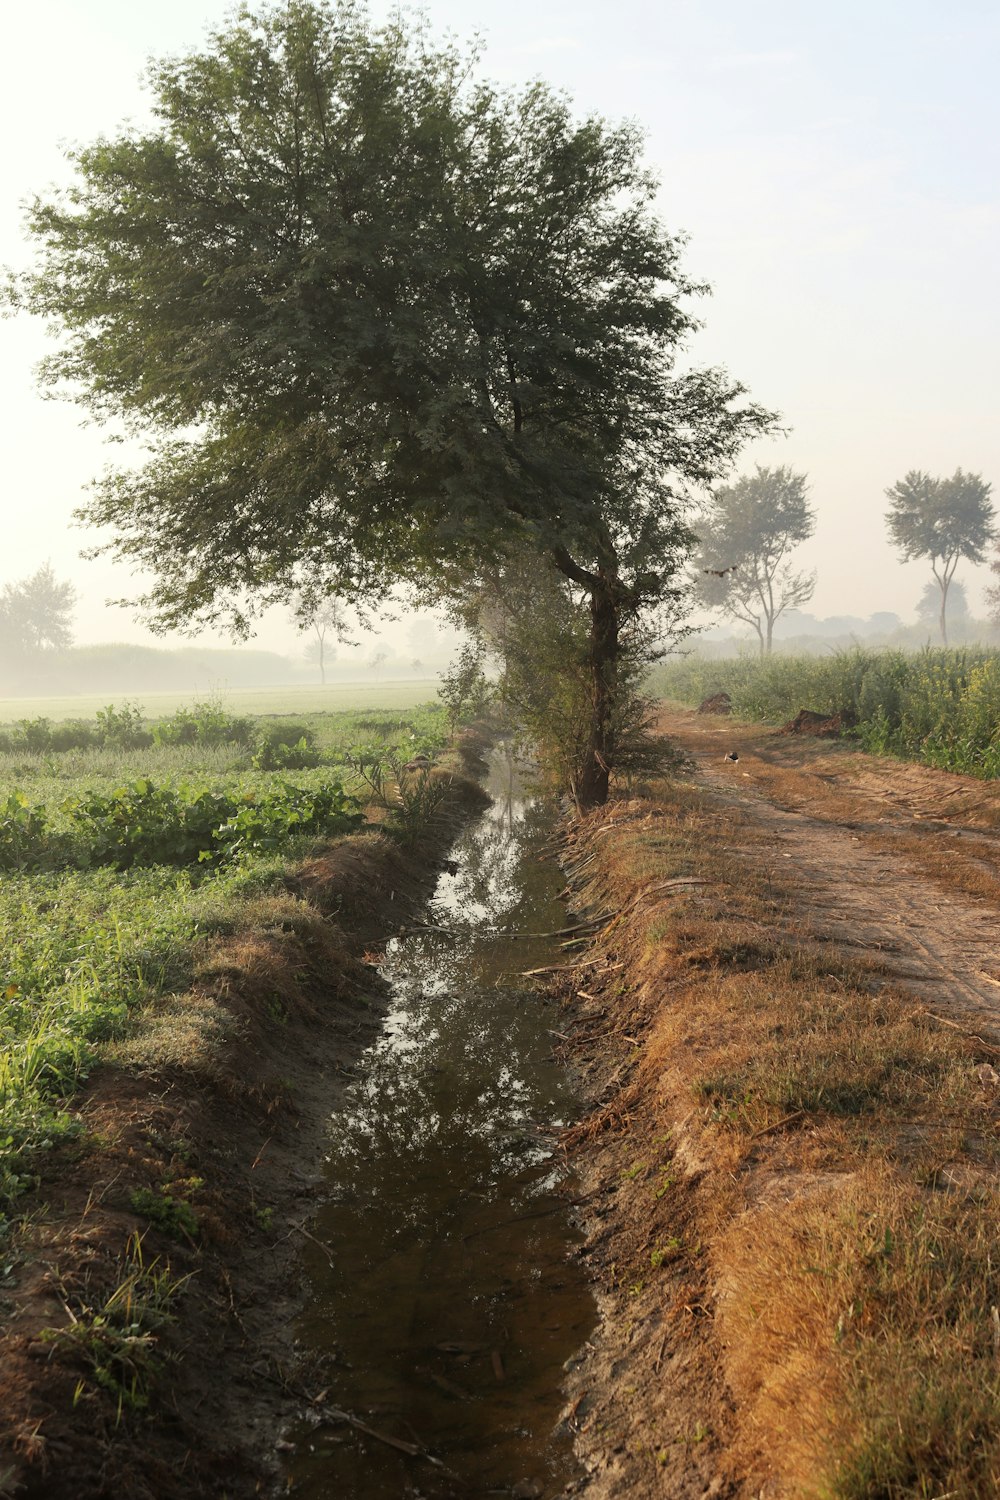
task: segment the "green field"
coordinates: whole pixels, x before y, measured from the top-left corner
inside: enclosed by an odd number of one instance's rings
[[[0,1220],[34,1178],[38,1157],[73,1126],[65,1106],[95,1060],[140,1034],[160,1037],[145,1061],[166,1058],[175,1037],[190,1034],[191,1018],[172,1031],[162,1018],[177,1015],[207,939],[260,921],[253,904],[266,895],[283,901],[284,920],[296,924],[298,903],[288,893],[287,870],[324,842],[361,829],[373,790],[356,766],[409,761],[418,750],[433,756],[447,741],[447,716],[442,706],[427,702],[428,684],[393,684],[362,690],[331,689],[235,695],[225,704],[183,705],[174,695],[158,695],[159,722],[126,712],[86,719],[83,700],[70,700],[76,721],[57,725],[58,699],[37,702],[49,712],[0,732],[0,1052]],[[407,840],[433,808],[433,785],[422,772],[400,773],[409,797],[392,792],[382,805],[382,828]],[[332,701],[351,701],[350,711],[316,712]],[[244,711],[255,697],[257,714]]]
[[[267,686],[255,689],[224,690],[218,695],[230,712],[257,715],[284,714],[308,714],[356,709],[407,709],[434,698],[438,685],[438,678],[397,681],[372,681],[322,686]],[[150,718],[168,715],[192,701],[193,692],[92,693],[76,696],[0,698],[0,724],[43,717],[56,721],[71,718],[88,718],[111,701],[138,701]]]

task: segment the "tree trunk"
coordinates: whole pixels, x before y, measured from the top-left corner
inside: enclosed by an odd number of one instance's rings
[[[576,805],[583,811],[607,802],[610,775],[615,759],[615,736],[614,719],[618,682],[620,615],[616,582],[602,574],[594,580],[589,599],[591,622],[589,664],[591,695],[591,719],[588,729],[588,739],[575,792]]]
[[[941,593],[941,603],[939,621],[940,631],[943,644],[946,648],[948,644],[946,616],[947,596],[950,581],[947,577],[939,581]]]

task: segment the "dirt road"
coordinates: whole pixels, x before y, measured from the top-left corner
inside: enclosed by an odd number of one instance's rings
[[[787,916],[790,936],[799,925],[815,938],[866,952],[941,1018],[1000,1046],[1000,788],[973,778],[856,753],[847,742],[777,735],[774,730],[681,710],[663,713],[662,729],[694,759],[696,779],[724,806],[735,804],[769,836],[769,861],[782,887],[795,891]],[[724,758],[734,750],[740,758],[734,763]]]
[[[820,1493],[840,1496],[957,1494],[983,1500],[1000,1492],[1000,1408],[978,1400],[995,1377],[995,1342],[981,1333],[995,1317],[1000,1207],[1000,786],[859,753],[849,741],[783,736],[772,729],[670,708],[659,726],[693,761],[693,774],[614,802],[584,819],[567,845],[565,868],[582,904],[617,915],[553,984],[565,1006],[565,1041],[586,1080],[594,1108],[568,1136],[582,1180],[587,1262],[600,1299],[600,1322],[570,1376],[566,1422],[575,1436],[593,1500],[781,1500]]]

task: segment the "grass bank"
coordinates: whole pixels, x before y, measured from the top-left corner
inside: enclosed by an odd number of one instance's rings
[[[649,685],[657,695],[693,705],[719,691],[729,692],[735,715],[770,724],[791,719],[803,706],[831,716],[839,714],[864,749],[987,778],[1000,776],[1000,652],[986,648],[928,649],[913,653],[858,648],[821,657],[774,655],[765,659],[750,655],[723,661],[703,660],[694,655],[659,666]]]
[[[604,1335],[573,1375],[569,1419],[595,1472],[594,1495],[792,1497],[796,1500],[924,1500],[945,1494],[985,1500],[1000,1488],[1000,1162],[995,1051],[938,1024],[875,963],[846,961],[799,913],[795,890],[774,869],[760,828],[694,785],[659,785],[650,799],[615,803],[579,824],[565,857],[578,900],[614,916],[579,964],[555,980],[566,1007],[568,1045],[591,1077],[594,1111],[566,1137],[590,1183],[590,1254],[604,1302]]]

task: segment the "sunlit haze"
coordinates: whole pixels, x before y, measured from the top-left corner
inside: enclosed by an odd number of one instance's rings
[[[909,469],[979,471],[1000,487],[997,373],[1000,321],[993,277],[1000,258],[1000,125],[996,79],[1000,8],[986,0],[865,0],[824,7],[795,0],[657,0],[656,4],[586,0],[429,0],[428,15],[439,28],[485,38],[484,70],[505,84],[538,75],[571,92],[580,110],[635,117],[648,129],[648,157],[662,177],[662,216],[669,229],[688,232],[687,268],[714,286],[692,353],[700,363],[725,363],[761,402],[782,412],[790,434],[749,451],[743,463],[785,463],[808,472],[819,524],[800,561],[819,572],[812,612],[821,616],[895,611],[909,621],[928,573],[926,564],[900,565],[886,538],[884,489]],[[62,144],[91,138],[145,112],[141,75],[146,57],[192,46],[231,9],[220,0],[174,0],[168,7],[127,4],[122,0],[41,0],[12,8],[4,25],[8,70],[0,100],[7,146],[0,169],[0,260],[18,266],[31,255],[21,230],[22,201],[66,175]],[[86,482],[120,454],[70,406],[40,399],[31,370],[46,344],[38,325],[20,318],[0,324],[0,381],[6,466],[5,546],[0,581],[22,577],[47,559],[82,591],[75,625],[79,641],[151,639],[126,610],[106,608],[105,599],[135,591],[135,581],[107,562],[81,561],[79,550],[93,540],[70,522]],[[264,622],[258,645],[297,653],[301,644],[285,618],[276,612]],[[977,611],[988,572],[965,567],[959,573]],[[386,640],[404,642],[407,628],[404,620],[385,628]]]

